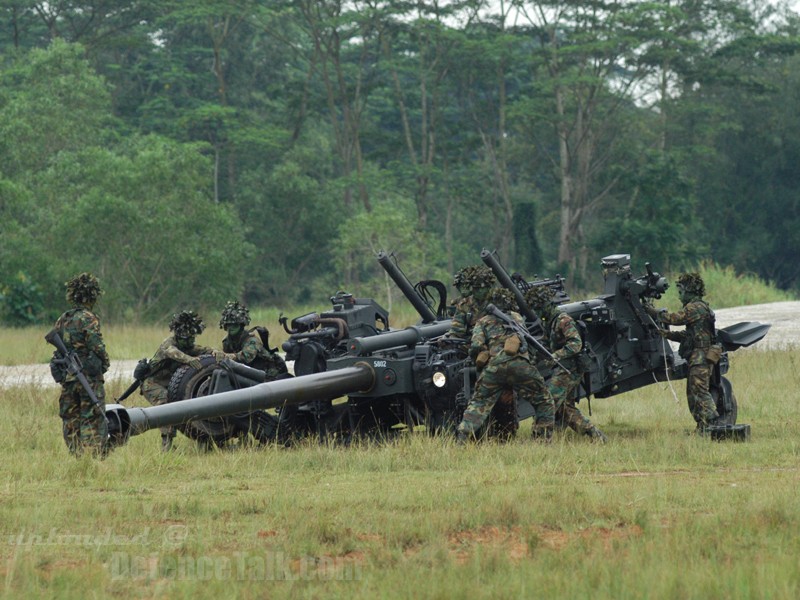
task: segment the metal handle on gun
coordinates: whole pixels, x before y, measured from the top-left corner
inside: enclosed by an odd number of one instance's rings
[[[62,339],[57,331],[53,329],[45,336],[45,340],[56,348],[61,355],[61,358],[56,360],[65,366],[68,373],[75,375],[78,380],[89,396],[92,402],[96,405],[107,421],[105,414],[105,406],[100,402],[82,371],[82,366],[79,358],[75,353],[68,350]]]
[[[486,308],[486,312],[492,314],[500,319],[505,323],[510,326],[530,344],[542,354],[551,360],[559,367],[565,371],[570,372],[567,368],[534,337],[521,325],[503,312],[493,304],[488,304]]]

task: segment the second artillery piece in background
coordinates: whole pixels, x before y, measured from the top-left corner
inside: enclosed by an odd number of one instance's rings
[[[311,436],[349,441],[354,435],[381,438],[424,424],[430,432],[452,429],[458,422],[474,387],[475,370],[463,347],[449,345],[441,347],[435,341],[450,328],[451,321],[445,313],[446,291],[442,283],[428,280],[413,286],[387,253],[380,252],[377,259],[421,316],[418,325],[398,330],[389,328],[389,315],[377,302],[340,292],[333,296],[331,310],[299,316],[286,326],[291,338],[283,344],[287,360],[295,360],[295,378],[265,383],[261,372],[230,362],[222,368],[210,363],[197,372],[187,366],[174,376],[187,384],[170,385],[175,395],[169,405],[127,409],[117,404],[106,407],[114,442],[123,443],[130,436],[155,427],[182,424],[199,419],[207,423],[230,422],[231,414],[242,422],[235,435],[253,434],[259,441],[284,441]],[[605,398],[661,381],[685,378],[688,370],[685,362],[658,333],[657,326],[643,309],[643,300],[659,297],[667,288],[666,279],[651,271],[639,277],[632,276],[629,254],[614,254],[601,260],[606,287],[600,297],[571,303],[560,278],[531,281],[509,275],[492,252],[484,251],[481,259],[492,269],[501,284],[513,292],[534,336],[541,333],[540,322],[524,301],[524,289],[543,284],[555,288],[563,310],[584,325],[585,351],[591,363],[581,387],[581,395]],[[724,376],[729,367],[727,353],[761,340],[770,326],[758,323],[740,323],[716,332],[725,352],[714,371],[711,390],[723,423],[735,424],[738,406],[730,383]],[[533,411],[529,403],[519,402],[519,419],[529,418]],[[438,291],[438,309],[429,305],[430,289]],[[213,439],[218,443],[232,439],[229,433]],[[263,411],[277,408],[277,416]]]

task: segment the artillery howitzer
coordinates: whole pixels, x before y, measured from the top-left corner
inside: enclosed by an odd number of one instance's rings
[[[644,309],[643,302],[661,297],[668,287],[668,281],[646,264],[646,274],[639,277],[632,276],[629,254],[614,254],[601,259],[605,283],[603,294],[591,300],[570,302],[560,277],[529,282],[518,276],[510,276],[493,253],[483,250],[481,258],[493,271],[500,282],[515,293],[521,312],[534,332],[538,324],[538,318],[524,300],[523,291],[537,285],[547,285],[555,290],[560,309],[575,319],[582,330],[585,351],[591,360],[591,366],[580,387],[579,396],[606,398],[658,382],[687,378],[688,365],[659,333],[657,325]],[[716,402],[721,424],[735,425],[737,417],[737,403],[730,381],[724,376],[729,370],[728,353],[755,343],[765,336],[770,326],[755,322],[745,322],[717,330],[717,338],[723,349],[722,357],[714,368],[709,391]],[[520,416],[530,410],[527,403],[520,403]]]
[[[389,313],[373,300],[338,291],[331,299],[332,309],[280,321],[290,337],[282,346],[287,360],[293,360],[295,377],[264,383],[264,373],[228,360],[218,365],[212,357],[200,357],[204,368],[197,370],[185,365],[176,372],[170,384],[170,404],[130,409],[115,404],[107,407],[114,442],[123,443],[128,436],[166,425],[179,425],[184,433],[195,439],[223,443],[234,437],[251,434],[260,442],[277,441],[283,443],[310,435],[347,442],[355,435],[380,438],[424,424],[431,432],[454,426],[461,417],[468,398],[469,385],[465,386],[465,378],[474,378],[474,369],[468,369],[465,347],[440,347],[433,342],[450,328],[450,319],[445,318],[446,288],[440,281],[424,281],[413,286],[387,253],[380,252],[377,259],[421,316],[418,325],[396,330],[389,328]],[[439,293],[437,310],[430,307],[431,288]],[[263,411],[275,408],[277,416]]]

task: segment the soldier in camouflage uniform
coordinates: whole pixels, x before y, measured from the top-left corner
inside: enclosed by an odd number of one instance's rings
[[[441,345],[456,341],[470,343],[473,329],[479,318],[483,316],[488,294],[496,282],[495,276],[489,268],[484,265],[475,265],[462,268],[454,275],[453,286],[460,292],[460,297],[453,302],[455,311],[452,320],[451,328],[440,340]],[[488,435],[501,440],[507,440],[515,436],[519,426],[516,397],[511,390],[505,390],[492,411],[492,424]]]
[[[219,324],[220,328],[225,330],[227,334],[223,341],[223,350],[231,359],[256,369],[263,370],[267,375],[266,381],[272,381],[286,375],[288,370],[283,359],[277,352],[277,348],[270,349],[265,346],[258,328],[245,329],[251,321],[248,308],[236,301],[229,301],[223,310]]]
[[[663,309],[659,311],[649,304],[644,305],[647,311],[660,325],[685,325],[685,331],[664,331],[663,335],[669,339],[680,343],[679,355],[687,361],[689,366],[686,393],[690,411],[697,425],[697,429],[702,432],[706,426],[715,424],[719,417],[715,403],[709,391],[710,380],[713,367],[720,358],[721,348],[717,343],[714,313],[703,299],[705,292],[704,283],[699,273],[682,273],[677,280],[677,289],[684,308],[672,314]]]
[[[92,310],[98,297],[102,292],[98,279],[90,273],[82,273],[66,282],[66,298],[73,308],[62,314],[56,322],[54,328],[59,334],[67,349],[76,353],[83,367],[83,372],[99,402],[105,406],[104,379],[103,374],[108,370],[110,363],[100,329],[100,320]],[[94,403],[75,375],[64,372],[59,375],[62,390],[59,400],[59,415],[62,420],[63,437],[70,453],[78,457],[86,448],[99,457],[105,456],[108,449],[108,431],[104,411]]]
[[[175,333],[164,340],[149,363],[149,369],[142,383],[141,392],[151,405],[161,405],[168,402],[168,388],[171,377],[180,366],[187,365],[199,371],[203,366],[198,356],[213,355],[218,362],[226,357],[224,353],[211,348],[195,344],[195,336],[201,333],[205,327],[200,317],[193,311],[184,311],[173,315],[168,328]],[[170,451],[176,431],[173,426],[160,427],[162,439],[162,451]]]
[[[525,300],[541,319],[544,331],[543,343],[560,363],[569,370],[556,366],[548,383],[549,390],[554,402],[556,424],[564,427],[568,426],[576,432],[587,436],[594,440],[605,443],[608,438],[580,412],[576,405],[576,395],[584,370],[581,359],[583,344],[577,325],[571,316],[559,310],[554,302],[555,295],[552,289],[546,286],[538,286],[530,289],[525,293]],[[547,366],[551,368],[555,365],[547,358]]]
[[[474,394],[457,429],[458,441],[462,442],[468,438],[477,436],[493,408],[505,390],[509,390],[530,401],[535,410],[535,422],[533,428],[533,438],[547,441],[551,439],[554,426],[554,405],[543,378],[531,361],[533,350],[499,319],[490,313],[480,318],[474,327],[469,353],[478,366],[485,364],[477,382]],[[495,287],[489,295],[489,301],[524,326],[524,321],[519,314],[511,310],[515,304],[513,295],[507,290]]]

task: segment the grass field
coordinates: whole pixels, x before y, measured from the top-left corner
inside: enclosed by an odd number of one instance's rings
[[[800,594],[800,470],[799,351],[773,352],[746,350],[733,354],[730,378],[739,401],[739,421],[752,424],[751,443],[717,443],[685,433],[692,427],[681,382],[676,383],[677,402],[664,384],[593,403],[593,419],[609,436],[610,444],[597,446],[566,432],[551,446],[534,445],[527,439],[528,423],[517,440],[507,445],[485,444],[461,448],[415,431],[391,443],[347,448],[309,446],[200,453],[188,439],[179,436],[175,452],[162,456],[157,431],[137,436],[103,462],[70,459],[61,438],[54,388],[23,387],[0,390],[0,459],[3,465],[0,564],[4,598],[327,598],[331,597],[516,598],[797,598]],[[108,395],[120,394],[124,381],[109,386]]]

